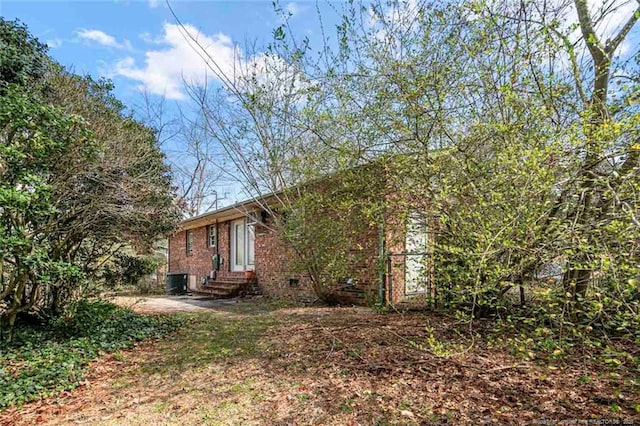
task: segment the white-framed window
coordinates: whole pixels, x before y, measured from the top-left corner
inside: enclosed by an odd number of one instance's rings
[[[208,230],[207,234],[208,238],[207,239],[207,243],[209,248],[215,248],[217,244],[217,228],[215,224],[208,226]]]
[[[186,253],[189,254],[193,253],[194,239],[193,231],[191,230],[187,230],[186,233]]]
[[[255,235],[256,225],[258,221],[256,217],[256,213],[253,213],[247,216],[246,232],[247,244],[247,268],[253,268],[255,263]]]
[[[253,268],[255,263],[255,230],[256,222],[248,222],[246,230],[247,246],[247,263],[246,268]]]
[[[427,292],[429,283],[428,253],[428,239],[427,216],[421,212],[413,211],[408,214],[406,225],[406,234],[405,249],[406,253],[405,270],[405,295],[412,295],[423,294]]]

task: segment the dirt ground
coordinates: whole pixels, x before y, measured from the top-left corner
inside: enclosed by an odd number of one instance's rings
[[[92,364],[83,384],[76,390],[0,412],[0,425],[69,425],[335,425],[546,424],[614,424],[639,424],[640,394],[637,377],[619,369],[598,370],[581,358],[558,363],[527,361],[514,357],[507,348],[464,335],[465,326],[452,318],[424,313],[377,314],[364,308],[288,308],[261,301],[186,301],[181,298],[151,298],[142,301],[120,298],[115,301],[142,312],[183,312],[188,322],[181,330],[162,340],[142,343],[130,351],[104,356]]]

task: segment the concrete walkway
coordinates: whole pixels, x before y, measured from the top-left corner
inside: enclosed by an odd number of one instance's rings
[[[137,312],[152,313],[196,312],[200,312],[218,308],[222,308],[230,305],[234,305],[238,303],[238,299],[214,299],[200,295],[185,295],[175,296],[163,295],[159,296],[154,295],[150,296],[120,296],[110,297],[109,300],[118,305],[130,308]]]

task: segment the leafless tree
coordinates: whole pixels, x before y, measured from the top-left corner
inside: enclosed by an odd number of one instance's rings
[[[155,130],[158,142],[167,154],[167,160],[171,166],[174,174],[174,184],[177,189],[178,203],[186,217],[196,216],[218,206],[225,183],[223,177],[224,163],[225,159],[215,138],[206,128],[206,121],[200,108],[191,108],[180,103],[170,104],[165,96],[154,96],[145,91],[141,95],[141,101],[135,110],[144,122]]]

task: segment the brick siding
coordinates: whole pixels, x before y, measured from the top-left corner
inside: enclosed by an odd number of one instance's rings
[[[303,271],[295,270],[293,261],[295,254],[283,239],[276,233],[263,224],[258,223],[256,227],[255,240],[255,274],[260,289],[264,294],[275,297],[299,301],[314,301],[316,297],[313,292],[309,275]],[[338,297],[341,303],[364,304],[374,301],[377,296],[377,286],[379,281],[377,260],[378,252],[378,238],[377,229],[372,229],[357,242],[361,248],[351,250],[347,253],[336,253],[337,256],[348,256],[354,260],[352,274],[353,284],[335,283],[333,290]],[[193,233],[193,249],[191,253],[186,252],[186,231],[180,231],[169,238],[169,273],[180,272],[195,276],[198,285],[212,272],[212,257],[215,252],[214,248],[208,246],[208,230],[206,225],[189,230]],[[242,273],[230,272],[230,221],[218,223],[218,242],[222,263],[220,269],[217,273],[219,278],[242,276]],[[291,280],[297,280],[296,285],[292,285]]]
[[[310,277],[302,271],[297,271],[293,268],[292,261],[295,254],[283,239],[274,231],[268,228],[271,219],[267,219],[267,223],[256,225],[255,252],[255,263],[257,280],[263,293],[270,296],[297,301],[313,301],[315,297],[312,290]],[[291,280],[297,280],[297,285],[292,285]]]
[[[306,272],[295,269],[295,253],[277,233],[272,231],[269,222],[274,218],[267,218],[267,223],[256,223],[255,244],[255,274],[260,290],[267,295],[280,298],[308,301],[315,300],[311,279]],[[391,254],[389,264],[386,258],[383,268],[385,275],[385,301],[392,304],[425,305],[428,295],[410,296],[405,295],[406,258],[402,255],[406,250],[406,227],[405,218],[409,204],[422,211],[428,211],[428,200],[414,200],[410,203],[402,202],[402,183],[385,181],[380,188],[380,196],[385,197],[387,207],[385,215],[384,234],[385,253]],[[379,245],[378,226],[372,226],[355,237],[350,249],[345,252],[336,252],[335,255],[348,258],[351,266],[350,276],[341,282],[334,283],[332,289],[342,303],[365,304],[378,302],[378,288],[380,284]],[[185,231],[181,231],[170,238],[170,251],[169,272],[184,272],[197,277],[198,283],[211,272],[211,259],[215,249],[207,247],[207,229],[205,225],[191,230],[194,234],[194,251],[188,256],[185,251],[186,241]],[[230,221],[217,223],[219,252],[223,261],[219,273],[222,277],[239,273],[230,272]],[[317,185],[313,190],[327,190],[333,182],[327,181],[321,185]],[[433,238],[432,227],[428,226],[429,238]],[[433,269],[429,272],[433,283]],[[295,285],[291,285],[292,280],[297,280]]]
[[[294,264],[295,253],[278,234],[268,229],[269,221],[265,225],[259,225],[256,230],[256,273],[260,287],[264,293],[276,297],[295,300],[312,301],[316,299],[309,274],[304,271],[296,270]],[[351,304],[364,304],[375,301],[379,279],[377,259],[378,253],[378,232],[376,228],[361,236],[357,241],[359,248],[355,248],[346,253],[336,253],[336,256],[348,256],[353,259],[351,277],[354,281],[351,285],[345,282],[335,283],[332,288],[340,303]],[[291,279],[297,280],[297,285],[291,286]]]
[[[197,285],[200,285],[202,279],[207,277],[212,270],[212,257],[215,252],[214,247],[208,247],[208,228],[205,226],[189,230],[193,235],[193,248],[190,254],[186,252],[186,237],[187,231],[180,231],[169,238],[169,273],[185,273],[195,276]]]

